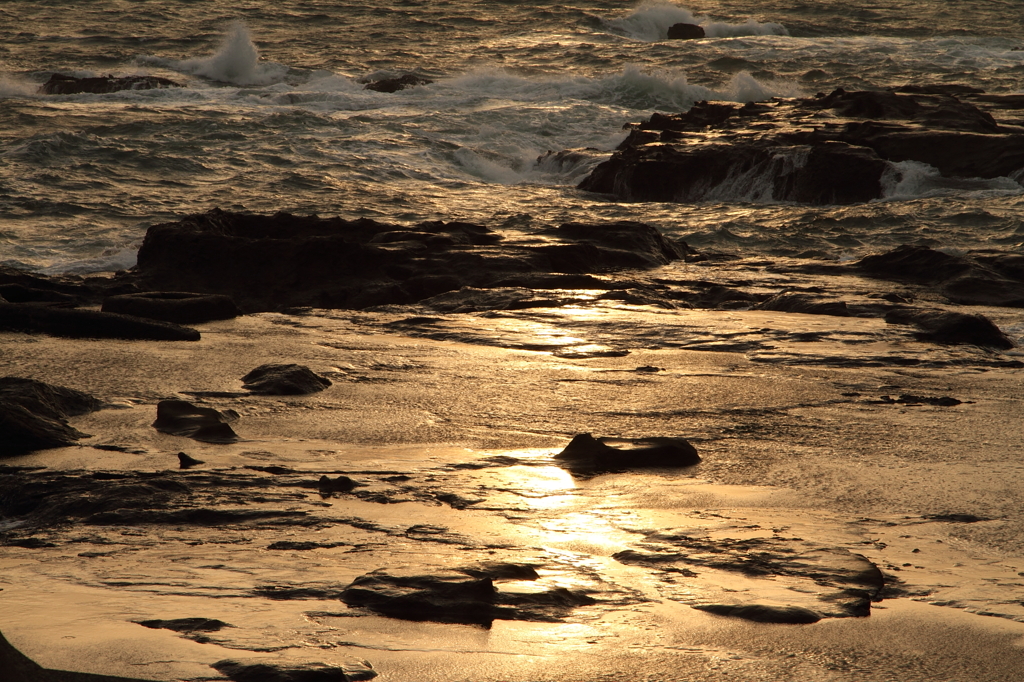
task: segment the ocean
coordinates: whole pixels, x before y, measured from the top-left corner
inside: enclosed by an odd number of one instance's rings
[[[626,137],[622,125],[647,119],[654,112],[679,112],[704,99],[743,101],[915,84],[960,83],[1001,94],[1021,92],[1024,75],[1020,9],[1016,2],[770,2],[472,2],[153,2],[98,1],[86,3],[11,0],[0,5],[0,264],[55,274],[129,269],[147,226],[216,207],[258,213],[288,212],[412,223],[435,219],[475,221],[494,228],[624,219],[648,222],[694,246],[752,255],[794,255],[811,251],[840,261],[908,242],[957,249],[989,247],[1018,249],[1024,246],[1023,189],[1014,178],[948,181],[927,165],[906,170],[881,201],[841,207],[751,201],[740,187],[693,204],[630,204],[579,191],[574,187]],[[171,78],[183,88],[80,95],[41,95],[38,89],[54,72],[78,76],[146,74]],[[363,82],[410,73],[434,82],[393,93],[367,91]],[[709,37],[698,41],[667,40],[668,27],[679,22],[700,23]],[[570,163],[555,163],[547,152],[588,148]]]

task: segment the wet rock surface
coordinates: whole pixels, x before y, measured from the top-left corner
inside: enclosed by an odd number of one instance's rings
[[[141,248],[135,273],[124,280],[141,289],[170,289],[230,295],[246,311],[277,310],[291,306],[312,306],[328,308],[364,308],[389,304],[408,304],[464,287],[488,288],[513,276],[530,275],[603,273],[628,268],[651,268],[683,257],[690,250],[662,236],[655,228],[637,223],[623,222],[594,225],[571,223],[543,231],[541,243],[504,241],[501,235],[483,226],[457,222],[429,222],[410,227],[385,224],[366,219],[351,221],[280,214],[265,216],[232,213],[216,210],[150,228]]]
[[[848,204],[881,198],[885,183],[899,178],[891,163],[913,161],[930,164],[947,177],[1007,177],[1024,166],[1024,134],[1015,126],[1001,125],[994,116],[1013,105],[997,96],[979,97],[980,93],[939,88],[905,88],[883,92],[837,90],[805,99],[779,99],[758,103],[699,102],[686,113],[671,115],[656,113],[647,121],[637,124],[612,158],[598,166],[578,187],[588,191],[611,194],[625,201],[690,202],[737,195],[749,200],[791,201],[814,204]]]
[[[176,87],[184,87],[181,83],[165,78],[152,76],[124,76],[76,77],[55,73],[40,88],[39,93],[61,95],[88,93],[97,94],[107,94],[125,90],[143,90]]]
[[[68,425],[67,418],[101,409],[102,403],[86,393],[29,379],[17,377],[1,377],[0,382],[0,457],[21,454],[36,450],[66,446],[87,435]]]
[[[221,411],[208,407],[198,406],[183,400],[163,400],[157,404],[157,417],[152,426],[161,432],[207,442],[222,443],[233,442],[239,439],[229,424],[238,419],[239,415],[232,410]]]
[[[578,434],[555,458],[561,465],[574,472],[588,473],[658,467],[670,468],[692,466],[702,461],[696,450],[686,439],[662,437],[629,440],[610,438],[595,438],[590,434]]]
[[[405,74],[401,76],[370,81],[365,83],[365,89],[385,93],[394,93],[412,87],[430,84],[433,80],[414,74]]]
[[[381,569],[359,577],[344,590],[340,598],[351,607],[362,607],[393,618],[487,625],[497,619],[510,620],[555,621],[563,617],[574,608],[594,604],[596,600],[584,592],[561,588],[521,591],[501,589],[501,580],[536,580],[538,576],[533,567],[493,563],[422,575],[415,569]]]
[[[103,301],[102,311],[124,314],[182,324],[194,324],[214,320],[230,319],[241,314],[234,302],[227,296],[212,294],[198,294],[186,292],[147,292],[110,296]]]
[[[268,364],[259,366],[242,377],[243,388],[255,394],[266,395],[299,395],[315,393],[322,391],[332,385],[330,380],[314,373],[307,367],[296,364]]]
[[[156,321],[128,315],[90,310],[71,309],[32,303],[0,303],[0,331],[12,331],[30,333],[43,333],[55,336],[73,338],[101,338],[178,341],[199,341],[200,333],[193,329],[166,322]]]
[[[369,665],[345,667],[336,667],[321,663],[295,664],[258,663],[225,659],[210,666],[235,682],[352,682],[372,679],[378,675]]]

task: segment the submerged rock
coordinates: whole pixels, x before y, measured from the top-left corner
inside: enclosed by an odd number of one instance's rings
[[[0,382],[0,456],[12,456],[37,450],[72,445],[79,439],[88,436],[67,424],[67,417],[85,414],[99,409],[103,406],[98,400],[82,392],[29,379],[16,377],[1,377]]]
[[[197,406],[183,400],[163,400],[157,404],[157,418],[151,425],[159,431],[173,435],[188,437],[205,442],[224,443],[234,442],[239,439],[228,423],[237,420],[239,415],[232,410],[219,411],[212,408]]]
[[[253,393],[263,395],[296,395],[309,394],[322,391],[331,385],[330,380],[314,373],[307,367],[296,364],[265,364],[254,369],[242,377],[243,387]]]
[[[124,314],[182,324],[194,324],[208,321],[234,318],[241,314],[233,300],[228,296],[212,294],[200,294],[184,292],[145,292],[112,296],[103,301],[102,311]]]
[[[687,441],[681,438],[658,437],[642,439],[630,439],[594,438],[590,433],[577,435],[555,458],[563,466],[578,473],[623,470],[658,467],[683,467],[698,464],[701,460],[695,448]]]
[[[762,310],[848,317],[851,314],[845,302],[839,301],[821,301],[806,295],[793,293],[780,293],[754,306],[753,309]]]
[[[999,102],[968,93],[907,88],[896,92],[848,92],[840,88],[829,94],[800,99],[774,99],[765,103],[698,102],[687,112],[675,115],[655,114],[647,121],[638,124],[612,157],[598,166],[580,184],[579,189],[614,195],[625,201],[685,202],[728,199],[789,201],[814,204],[848,204],[881,198],[884,183],[899,181],[899,171],[891,164],[911,160],[929,164],[946,177],[1000,178],[1019,170],[1024,153],[1024,134],[1015,127],[1001,127],[989,111],[999,111]]]
[[[80,94],[85,93],[104,94],[127,90],[136,90],[159,89],[174,87],[183,87],[182,84],[165,78],[152,76],[131,76],[115,77],[111,75],[98,77],[87,77],[81,78],[59,74],[53,74],[48,81],[41,86],[39,90],[40,94]]]

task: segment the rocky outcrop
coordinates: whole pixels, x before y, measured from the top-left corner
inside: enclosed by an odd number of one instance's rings
[[[627,201],[690,201],[724,199],[789,201],[816,204],[848,204],[882,197],[884,179],[899,180],[893,162],[915,160],[935,167],[945,176],[990,178],[1008,176],[1024,168],[1024,135],[1018,127],[1001,126],[991,112],[1000,110],[1000,98],[941,88],[911,88],[882,92],[847,92],[842,89],[805,99],[774,99],[765,103],[700,102],[684,113],[673,115],[655,114],[647,121],[637,124],[612,158],[597,166],[578,187],[588,191],[611,194]]]
[[[569,222],[512,243],[484,226],[460,222],[426,222],[413,226],[387,224],[365,219],[349,221],[338,218],[301,217],[283,213],[267,216],[230,213],[216,209],[150,228],[140,250],[136,270],[124,280],[139,290],[184,291],[230,295],[244,312],[279,310],[294,306],[358,309],[388,304],[408,304],[465,287],[489,288],[515,277],[556,274],[581,275],[660,266],[694,254],[686,245],[667,239],[651,226],[631,221],[590,225]]]
[[[81,78],[59,74],[53,74],[48,81],[41,86],[39,90],[40,94],[54,94],[61,95],[91,93],[96,94],[106,94],[126,90],[142,90],[177,87],[184,87],[181,83],[164,78],[152,76],[131,76],[115,77],[111,75],[98,77],[87,77]]]
[[[271,662],[259,662],[248,659],[241,661],[226,659],[214,663],[210,666],[229,679],[235,682],[353,682],[372,679],[378,675],[365,661],[360,665],[333,666],[322,663],[306,663],[275,661]]]
[[[915,335],[921,340],[945,344],[968,344],[1002,350],[1015,348],[1015,343],[993,323],[987,318],[981,315],[933,309],[898,308],[886,313],[885,318],[886,323],[913,325],[923,330]]]
[[[705,30],[699,25],[687,23],[678,23],[669,27],[667,33],[667,38],[674,40],[685,40],[700,39],[705,37]]]
[[[701,460],[695,448],[683,438],[658,437],[632,440],[605,438],[598,439],[587,433],[577,435],[555,458],[560,465],[576,473],[595,473],[607,471],[620,471],[640,468],[683,467],[698,464]]]
[[[0,457],[17,455],[37,450],[71,445],[87,435],[70,426],[67,421],[68,417],[84,414],[100,409],[102,405],[98,400],[82,392],[29,379],[14,377],[2,377],[0,381]]]

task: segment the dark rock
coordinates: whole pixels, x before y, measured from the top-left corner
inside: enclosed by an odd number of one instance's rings
[[[380,569],[359,577],[345,589],[341,598],[347,605],[361,607],[394,618],[475,624],[488,626],[496,619],[552,622],[564,617],[574,608],[595,603],[594,599],[583,592],[559,588],[527,591],[501,590],[495,587],[494,580],[534,580],[537,576],[534,567],[517,564],[490,563],[427,574],[399,569]]]
[[[214,320],[230,319],[242,314],[229,296],[214,294],[201,294],[182,292],[144,292],[113,296],[104,300],[102,307],[103,312],[118,313],[182,324],[194,324]]]
[[[105,94],[126,90],[136,90],[159,89],[174,87],[183,87],[183,85],[169,79],[152,76],[134,76],[114,77],[110,75],[102,77],[90,77],[80,78],[59,74],[53,74],[47,82],[41,86],[39,92],[43,94],[80,94],[84,93]]]
[[[0,331],[10,331],[30,333],[45,333],[53,336],[73,338],[109,338],[143,340],[196,341],[200,339],[200,333],[193,329],[170,323],[107,312],[61,308],[29,303],[0,303]]]
[[[82,392],[29,379],[14,377],[2,377],[0,381],[0,456],[11,456],[42,449],[61,447],[74,444],[78,439],[88,436],[69,425],[65,418],[83,414],[100,409],[102,405],[99,401]]]
[[[596,439],[590,434],[579,434],[554,458],[563,466],[575,472],[595,472],[657,467],[680,467],[696,465],[701,460],[696,450],[686,439],[663,437],[629,440],[606,438]]]
[[[151,629],[167,629],[181,633],[204,632],[215,632],[227,627],[235,627],[217,619],[194,617],[190,618],[171,619],[167,620],[156,619],[133,621],[138,624]]]
[[[815,623],[821,620],[821,615],[809,609],[797,606],[777,606],[761,604],[707,604],[692,606],[696,609],[723,616],[733,617],[760,623],[805,624]]]
[[[242,377],[243,387],[253,393],[263,395],[294,395],[309,394],[322,391],[332,384],[329,380],[312,372],[308,367],[296,364],[267,364],[259,366]]]
[[[406,74],[399,77],[388,78],[367,82],[364,89],[380,92],[393,93],[411,87],[430,84],[434,81],[414,74]]]
[[[886,323],[914,325],[924,330],[915,335],[921,340],[945,344],[968,344],[1004,350],[1015,348],[1014,342],[986,317],[949,311],[907,308],[898,308],[886,313],[885,318]]]
[[[300,306],[361,309],[374,306],[410,304],[467,287],[489,288],[506,279],[557,274],[572,276],[658,266],[679,258],[697,259],[701,257],[683,244],[665,238],[649,225],[627,222],[592,225],[572,223],[544,231],[544,240],[531,237],[512,244],[483,226],[456,222],[425,222],[409,228],[362,219],[354,221],[295,216],[281,213],[269,217],[213,211],[149,228],[139,253],[137,269],[125,277],[121,285],[152,290],[177,290],[230,295],[244,311],[279,310]]]
[[[322,475],[318,482],[318,488],[321,494],[328,495],[334,493],[345,493],[350,492],[360,484],[349,477],[343,475],[333,479],[326,475]]]
[[[850,316],[850,312],[845,302],[839,301],[820,301],[806,295],[793,293],[780,293],[754,306],[754,309],[762,310],[836,316]]]
[[[902,245],[889,252],[866,256],[854,266],[873,277],[937,285],[938,291],[955,303],[966,305],[986,305],[1016,307],[1024,307],[1024,256],[1015,253],[969,252],[965,254],[951,254],[918,245]]]
[[[676,23],[668,28],[667,35],[667,39],[680,40],[700,39],[705,37],[705,30],[700,25],[685,23]]]
[[[686,113],[674,115],[657,114],[636,126],[613,157],[597,166],[578,187],[588,191],[612,194],[626,201],[668,201],[685,202],[726,198],[785,201],[818,204],[843,204],[866,201],[882,197],[882,175],[895,173],[891,163],[912,160],[934,165],[945,177],[1004,177],[1024,166],[1024,133],[1013,127],[1001,127],[990,111],[998,111],[978,95],[967,93],[956,96],[939,91],[849,92],[839,89],[829,94],[803,99],[775,99],[767,103],[698,102]],[[961,101],[960,97],[971,97],[973,102]]]
[[[78,303],[80,299],[74,295],[48,289],[37,288],[17,283],[0,284],[0,302],[20,303],[39,302],[74,304]]]
[[[238,441],[238,437],[228,424],[238,419],[238,414],[232,410],[219,411],[212,408],[197,406],[182,400],[163,400],[157,404],[157,418],[151,425],[158,430],[172,435],[188,437],[205,442],[226,443]]]
[[[368,665],[339,667],[318,663],[299,664],[295,663],[255,663],[250,660],[244,661],[222,660],[210,665],[214,669],[235,682],[350,682],[373,679],[378,674]]]
[[[205,463],[204,461],[196,459],[183,452],[179,452],[177,455],[179,462],[179,469],[188,469]]]

